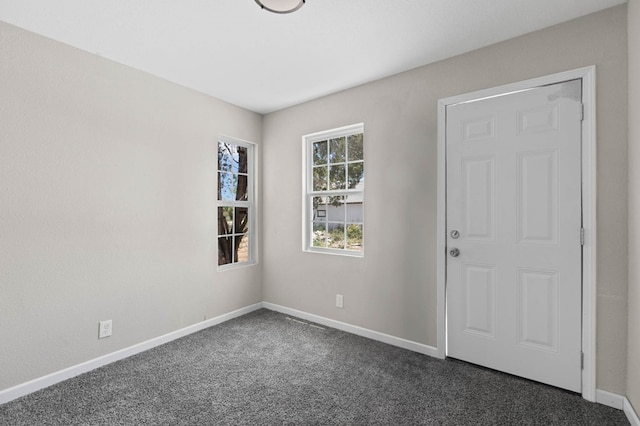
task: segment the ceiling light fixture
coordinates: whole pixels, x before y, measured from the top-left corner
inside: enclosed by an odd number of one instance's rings
[[[285,14],[293,12],[301,8],[304,4],[306,0],[254,0],[262,9],[275,13],[281,14]]]

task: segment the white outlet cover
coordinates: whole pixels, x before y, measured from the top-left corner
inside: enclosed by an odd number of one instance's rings
[[[337,294],[336,295],[336,307],[341,308],[343,308],[343,295]]]
[[[99,324],[99,334],[98,338],[100,339],[108,337],[112,335],[112,320],[106,320],[104,321],[100,321]]]

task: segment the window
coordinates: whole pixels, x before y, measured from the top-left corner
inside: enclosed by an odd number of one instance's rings
[[[305,190],[304,213],[304,250],[309,251],[363,256],[364,172],[364,136],[363,123],[310,135],[303,137],[305,160],[304,186]]]
[[[255,246],[253,225],[254,207],[254,144],[225,137],[220,137],[218,141],[218,161],[217,172],[218,188],[217,192],[218,246],[218,266],[248,264],[254,263],[254,246]]]

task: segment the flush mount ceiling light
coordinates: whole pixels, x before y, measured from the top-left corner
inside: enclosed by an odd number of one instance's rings
[[[306,0],[255,0],[258,5],[263,9],[275,13],[281,14],[285,14],[293,12],[301,8],[304,4]]]

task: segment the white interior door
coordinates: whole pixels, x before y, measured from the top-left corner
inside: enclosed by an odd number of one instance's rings
[[[451,105],[446,108],[446,188],[447,254],[446,279],[448,356],[578,392],[581,388],[581,125],[582,118],[581,80],[565,82],[476,101]]]

